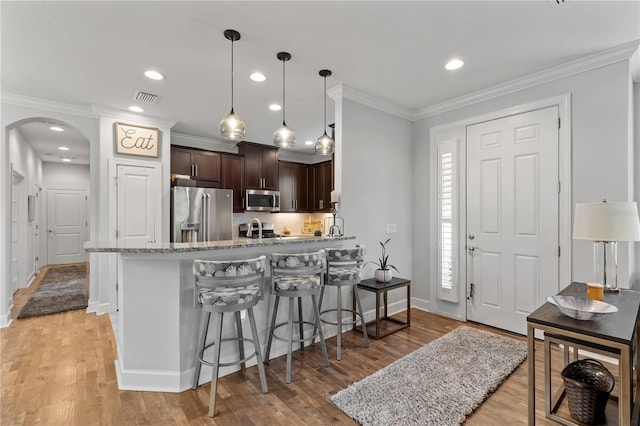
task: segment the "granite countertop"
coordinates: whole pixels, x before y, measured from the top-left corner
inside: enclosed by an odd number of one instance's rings
[[[94,242],[90,241],[85,243],[84,248],[86,252],[140,253],[177,253],[218,250],[253,247],[290,245],[320,242],[325,243],[337,241],[351,240],[357,238],[354,236],[346,236],[329,238],[327,237],[303,236],[258,239],[238,238],[231,240],[191,243],[151,243],[131,245],[132,244],[122,245],[114,241],[104,242]]]

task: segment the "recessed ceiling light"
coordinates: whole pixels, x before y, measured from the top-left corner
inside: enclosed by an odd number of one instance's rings
[[[71,159],[69,158],[62,158],[62,161],[65,162],[71,162]]]
[[[305,145],[314,145],[314,142],[310,140],[307,140],[305,143]]]
[[[445,69],[450,70],[455,70],[461,68],[464,64],[464,62],[462,60],[458,59],[452,59],[445,65]]]
[[[266,76],[263,74],[259,72],[255,72],[249,76],[254,81],[258,82],[262,82],[266,80]]]
[[[145,71],[144,75],[148,78],[154,80],[162,80],[164,79],[164,75],[157,71],[153,70],[147,70],[149,71]]]
[[[137,106],[129,106],[128,109],[133,112],[140,113],[144,112],[144,111],[141,107]]]
[[[278,104],[271,104],[270,106],[269,104],[269,109],[273,111],[277,111],[281,110],[281,106]]]
[[[64,146],[59,146],[58,149],[64,151],[68,151],[69,149],[68,147]]]
[[[61,127],[56,125],[49,127],[50,130],[58,132],[62,132],[65,130]]]

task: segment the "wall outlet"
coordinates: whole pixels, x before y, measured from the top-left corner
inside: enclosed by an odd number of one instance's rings
[[[386,233],[389,234],[393,234],[397,232],[397,224],[386,224]]]

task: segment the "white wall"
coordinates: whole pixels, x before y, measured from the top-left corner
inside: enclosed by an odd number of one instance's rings
[[[37,196],[42,182],[42,162],[33,149],[30,143],[18,129],[11,129],[8,134],[10,158],[10,162],[14,170],[25,178],[25,182],[20,186],[23,192],[16,195],[19,205],[20,220],[18,228],[19,242],[19,288],[26,288],[37,272],[35,259],[36,243],[34,238],[36,222],[26,220],[27,204],[27,195]]]
[[[573,203],[597,201],[606,198],[611,201],[629,201],[634,178],[633,161],[627,161],[631,142],[629,137],[630,123],[630,81],[628,61],[622,61],[590,70],[458,109],[417,121],[413,124],[414,152],[413,160],[414,180],[414,191],[416,199],[429,196],[428,170],[423,165],[429,164],[429,128],[436,126],[543,99],[570,93],[572,100],[572,189]],[[428,247],[422,243],[422,238],[429,238],[428,222],[428,205],[423,201],[418,201],[414,206],[414,218],[413,225],[417,238],[414,244],[413,260],[414,268],[414,281],[428,282],[429,276],[424,260],[429,258]],[[592,278],[592,246],[589,241],[577,241],[573,241],[572,271],[573,280],[585,282]],[[633,272],[633,265],[625,258],[627,251],[623,242],[619,247],[620,273],[623,287],[629,286],[626,280]],[[416,288],[416,297],[424,297],[428,300],[436,300],[436,286],[431,284],[427,295]],[[456,314],[464,313],[464,306],[458,306]],[[562,288],[570,283],[561,283]]]
[[[356,235],[358,244],[365,244],[367,260],[377,260],[380,256],[379,242],[391,238],[388,248],[389,261],[401,271],[393,274],[412,280],[412,241],[414,235],[412,231],[412,152],[411,123],[407,120],[347,99],[339,99],[336,106],[337,116],[336,156],[340,158],[342,173],[336,173],[336,190],[341,191],[341,201],[338,206],[339,214],[344,217],[346,235]],[[373,309],[373,296],[364,294],[364,310]],[[373,277],[375,266],[369,264],[364,271],[364,277]],[[386,224],[397,224],[397,233],[386,234]],[[404,291],[398,294],[390,293],[390,303],[397,299],[405,299]],[[426,281],[413,280],[413,289],[425,285]]]

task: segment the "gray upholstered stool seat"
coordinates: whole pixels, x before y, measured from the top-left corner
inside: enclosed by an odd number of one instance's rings
[[[202,364],[213,367],[212,376],[209,413],[210,417],[214,417],[219,367],[240,364],[243,370],[247,361],[255,356],[263,393],[268,391],[253,308],[258,302],[263,292],[266,257],[262,256],[257,258],[235,261],[216,261],[194,260],[193,271],[195,278],[194,305],[203,311],[202,323],[196,348],[195,370],[192,388],[197,389]],[[239,356],[237,360],[220,364],[220,355],[221,347],[224,342],[236,342]],[[222,338],[224,313],[233,313],[236,327],[236,337]],[[247,310],[253,339],[243,338],[241,312]],[[207,336],[212,312],[214,315],[214,340],[207,344]],[[244,342],[252,343],[255,351],[245,356]],[[205,350],[214,347],[212,362],[204,359]]]
[[[292,348],[294,342],[299,343],[302,350],[306,341],[311,343],[319,336],[325,366],[329,366],[329,362],[319,317],[319,306],[317,300],[318,290],[323,286],[324,280],[326,254],[324,250],[311,253],[287,254],[271,253],[271,291],[276,296],[272,315],[265,356],[265,363],[269,361],[271,347],[273,339],[287,342],[286,384],[291,382],[292,366]],[[277,313],[281,296],[289,299],[288,321],[276,324]],[[313,322],[303,320],[302,301],[304,297],[310,297],[313,310]],[[304,337],[304,325],[315,327],[312,336]],[[294,300],[298,301],[298,319],[294,321]],[[278,336],[276,332],[283,327],[287,329],[287,337]],[[293,338],[294,324],[298,324],[298,331],[299,335],[297,339]]]
[[[336,299],[336,308],[322,310],[325,287],[321,288],[320,299],[320,313],[322,322],[328,324],[337,326],[337,360],[341,360],[342,344],[341,334],[343,326],[355,325],[359,319],[362,324],[362,329],[366,348],[370,345],[357,285],[361,282],[361,266],[364,260],[365,246],[356,246],[355,248],[333,249],[332,248],[326,249],[327,255],[327,278],[325,286],[333,286],[337,287]],[[342,287],[350,287],[353,291],[353,297],[355,298],[357,309],[355,310],[342,307]],[[346,320],[342,317],[344,311],[350,312],[355,320],[350,319]],[[331,321],[326,318],[328,313],[336,313],[336,321]]]

